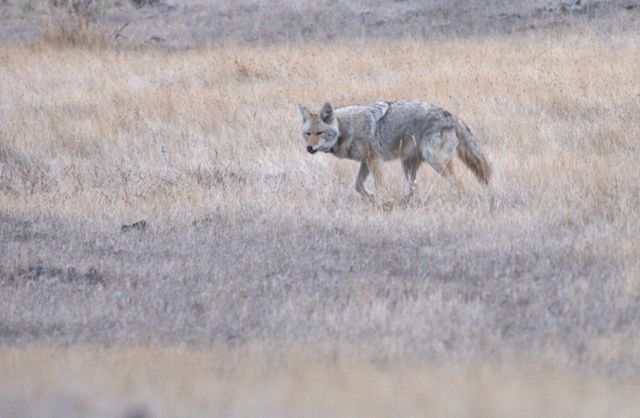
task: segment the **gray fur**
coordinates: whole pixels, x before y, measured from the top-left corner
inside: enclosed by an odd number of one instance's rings
[[[299,104],[298,107],[302,117],[304,123],[305,122],[310,119],[310,113],[303,105]]]
[[[355,160],[361,163],[356,182],[356,190],[365,197],[373,198],[363,185],[370,172],[377,173],[377,160],[389,161],[395,159],[401,160],[406,182],[406,195],[408,199],[414,194],[416,173],[422,161],[427,162],[433,169],[456,185],[461,186],[453,171],[452,160],[457,154],[483,183],[487,184],[491,174],[491,168],[481,150],[477,140],[466,125],[445,110],[419,101],[399,101],[395,102],[379,102],[367,105],[345,107],[334,110],[327,102],[318,115],[308,112],[308,118],[303,112],[303,138],[311,148],[310,152],[320,151],[332,153],[337,157]]]
[[[320,113],[320,117],[322,121],[326,122],[330,122],[330,121],[333,116],[333,111],[332,107],[330,103],[325,103]]]

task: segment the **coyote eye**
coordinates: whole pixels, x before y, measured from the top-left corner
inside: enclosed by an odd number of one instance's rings
[[[306,136],[309,136],[311,134],[308,132],[304,132],[305,137]]]
[[[317,132],[317,135],[321,135],[325,132],[323,131],[319,131],[321,132]]]

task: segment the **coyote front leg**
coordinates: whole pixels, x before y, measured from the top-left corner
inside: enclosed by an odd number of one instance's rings
[[[365,189],[364,183],[369,174],[369,168],[367,162],[363,161],[360,166],[357,176],[356,185],[356,191],[369,200],[373,200],[374,196],[370,192]]]

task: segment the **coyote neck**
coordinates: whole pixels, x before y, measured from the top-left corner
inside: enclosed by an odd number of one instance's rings
[[[354,133],[357,128],[354,124],[350,115],[337,118],[337,122],[340,133],[334,154],[337,158],[344,159],[349,159],[363,162],[368,158],[371,145],[369,137],[366,141],[355,140]]]

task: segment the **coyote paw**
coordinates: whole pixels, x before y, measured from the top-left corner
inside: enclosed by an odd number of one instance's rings
[[[142,231],[146,229],[147,227],[147,223],[145,220],[141,220],[129,225],[122,225],[121,230],[122,232],[126,232],[134,230]]]
[[[400,206],[404,208],[406,208],[410,207],[413,200],[412,196],[404,196],[400,202]]]
[[[387,201],[381,203],[380,208],[383,212],[389,212],[393,210],[395,206],[395,205],[393,201]]]
[[[366,200],[373,203],[375,200],[375,196],[366,190],[364,189],[362,190],[358,190],[358,193]]]

